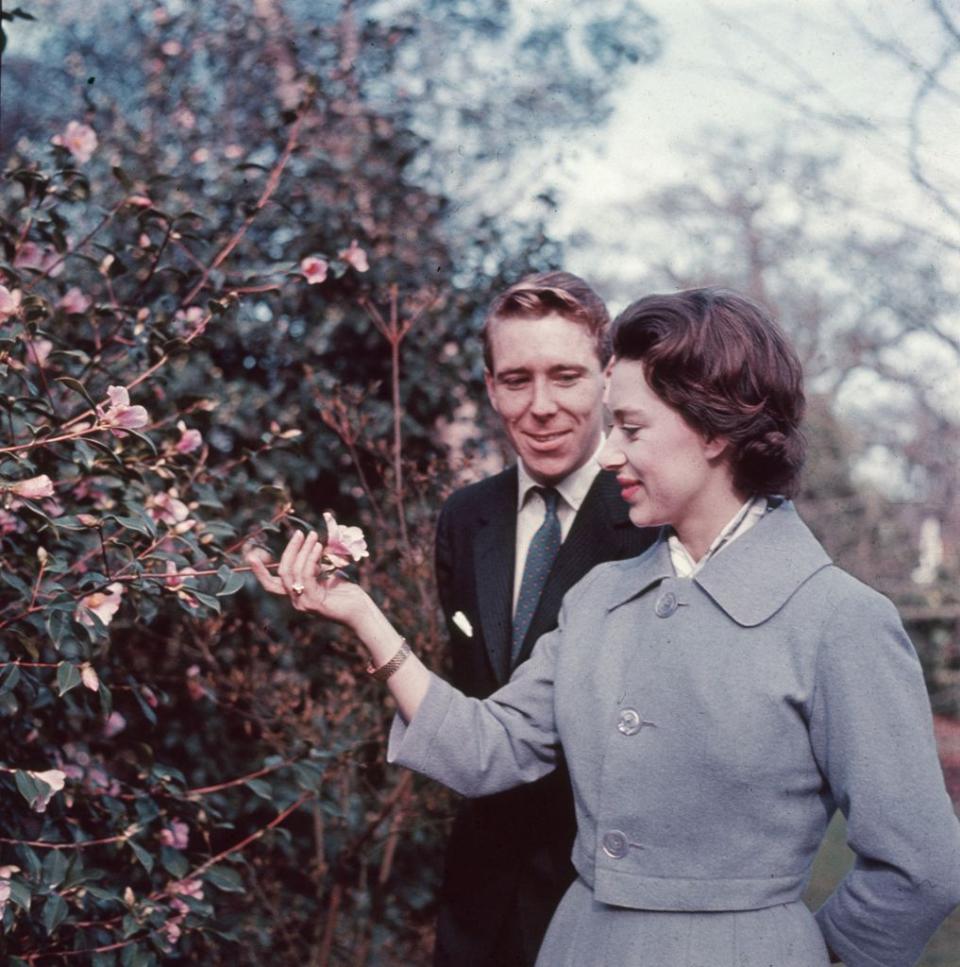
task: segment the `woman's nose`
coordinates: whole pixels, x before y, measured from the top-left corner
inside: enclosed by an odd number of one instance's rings
[[[598,461],[603,468],[607,470],[613,470],[622,466],[625,462],[624,454],[615,441],[616,429],[614,428],[607,438],[598,457]]]

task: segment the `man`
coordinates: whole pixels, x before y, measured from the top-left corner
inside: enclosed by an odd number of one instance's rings
[[[496,298],[483,327],[486,390],[518,459],[518,465],[454,493],[441,510],[437,533],[436,568],[441,604],[449,627],[453,682],[467,694],[483,698],[494,692],[529,655],[538,637],[556,626],[562,595],[599,562],[636,556],[653,541],[656,531],[632,526],[613,475],[601,471],[596,459],[603,437],[603,370],[608,360],[609,315],[601,299],[582,279],[560,271],[530,276]],[[461,804],[449,845],[437,931],[435,967],[517,967],[532,965],[553,911],[575,874],[569,859],[576,825],[565,767],[535,784]]]

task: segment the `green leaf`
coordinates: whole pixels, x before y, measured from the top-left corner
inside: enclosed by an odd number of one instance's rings
[[[220,864],[209,869],[203,874],[203,878],[222,891],[234,893],[244,893],[245,889],[241,878],[237,872],[230,867]]]
[[[19,666],[10,664],[0,672],[0,696],[16,687],[21,677],[21,672]]]
[[[234,571],[226,564],[220,567],[217,572],[217,576],[223,581],[223,585],[220,590],[216,592],[216,597],[224,597],[234,594],[244,586],[245,580],[244,574]]]
[[[270,784],[261,779],[251,779],[243,783],[249,788],[258,796],[268,801],[273,802],[273,791]]]
[[[117,165],[111,167],[111,170],[114,176],[120,183],[127,192],[132,191],[133,185],[129,177],[121,167]]]
[[[28,885],[20,880],[14,879],[9,880],[10,899],[25,912],[29,914],[32,895]]]
[[[160,859],[163,866],[170,874],[178,879],[182,879],[189,870],[190,866],[189,862],[182,852],[164,845],[161,849]]]
[[[73,688],[81,683],[81,677],[78,667],[72,663],[64,661],[59,663],[57,670],[57,686],[61,697]]]
[[[53,894],[46,901],[42,915],[42,921],[48,933],[52,934],[58,925],[66,918],[68,911],[67,904],[60,895]]]
[[[43,863],[43,882],[50,887],[55,887],[60,885],[63,881],[65,877],[67,869],[67,860],[62,850],[50,850]]]
[[[154,858],[149,852],[132,840],[127,840],[128,844],[141,864],[148,873],[152,872],[154,865]]]
[[[92,408],[96,409],[96,403],[86,389],[83,383],[73,377],[65,376],[57,377],[56,381],[77,392],[88,404]]]
[[[191,587],[186,587],[182,590],[191,596],[198,602],[213,610],[217,614],[221,613],[221,607],[219,599],[212,595],[197,590]]]

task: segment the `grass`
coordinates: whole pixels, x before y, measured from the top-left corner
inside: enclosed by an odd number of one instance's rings
[[[845,823],[842,815],[838,813],[829,827],[827,835],[815,860],[810,884],[805,899],[811,908],[816,909],[827,897],[852,864],[853,855],[845,843]],[[960,967],[960,910],[956,910],[941,926],[928,945],[917,967]]]

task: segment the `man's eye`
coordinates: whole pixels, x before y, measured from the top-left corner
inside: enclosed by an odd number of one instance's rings
[[[570,372],[572,373],[564,373],[558,374],[555,378],[555,382],[561,385],[572,385],[580,379],[580,373]]]
[[[509,389],[517,389],[526,385],[528,381],[523,377],[509,377],[511,378],[506,378],[501,381],[501,385],[502,385]]]

